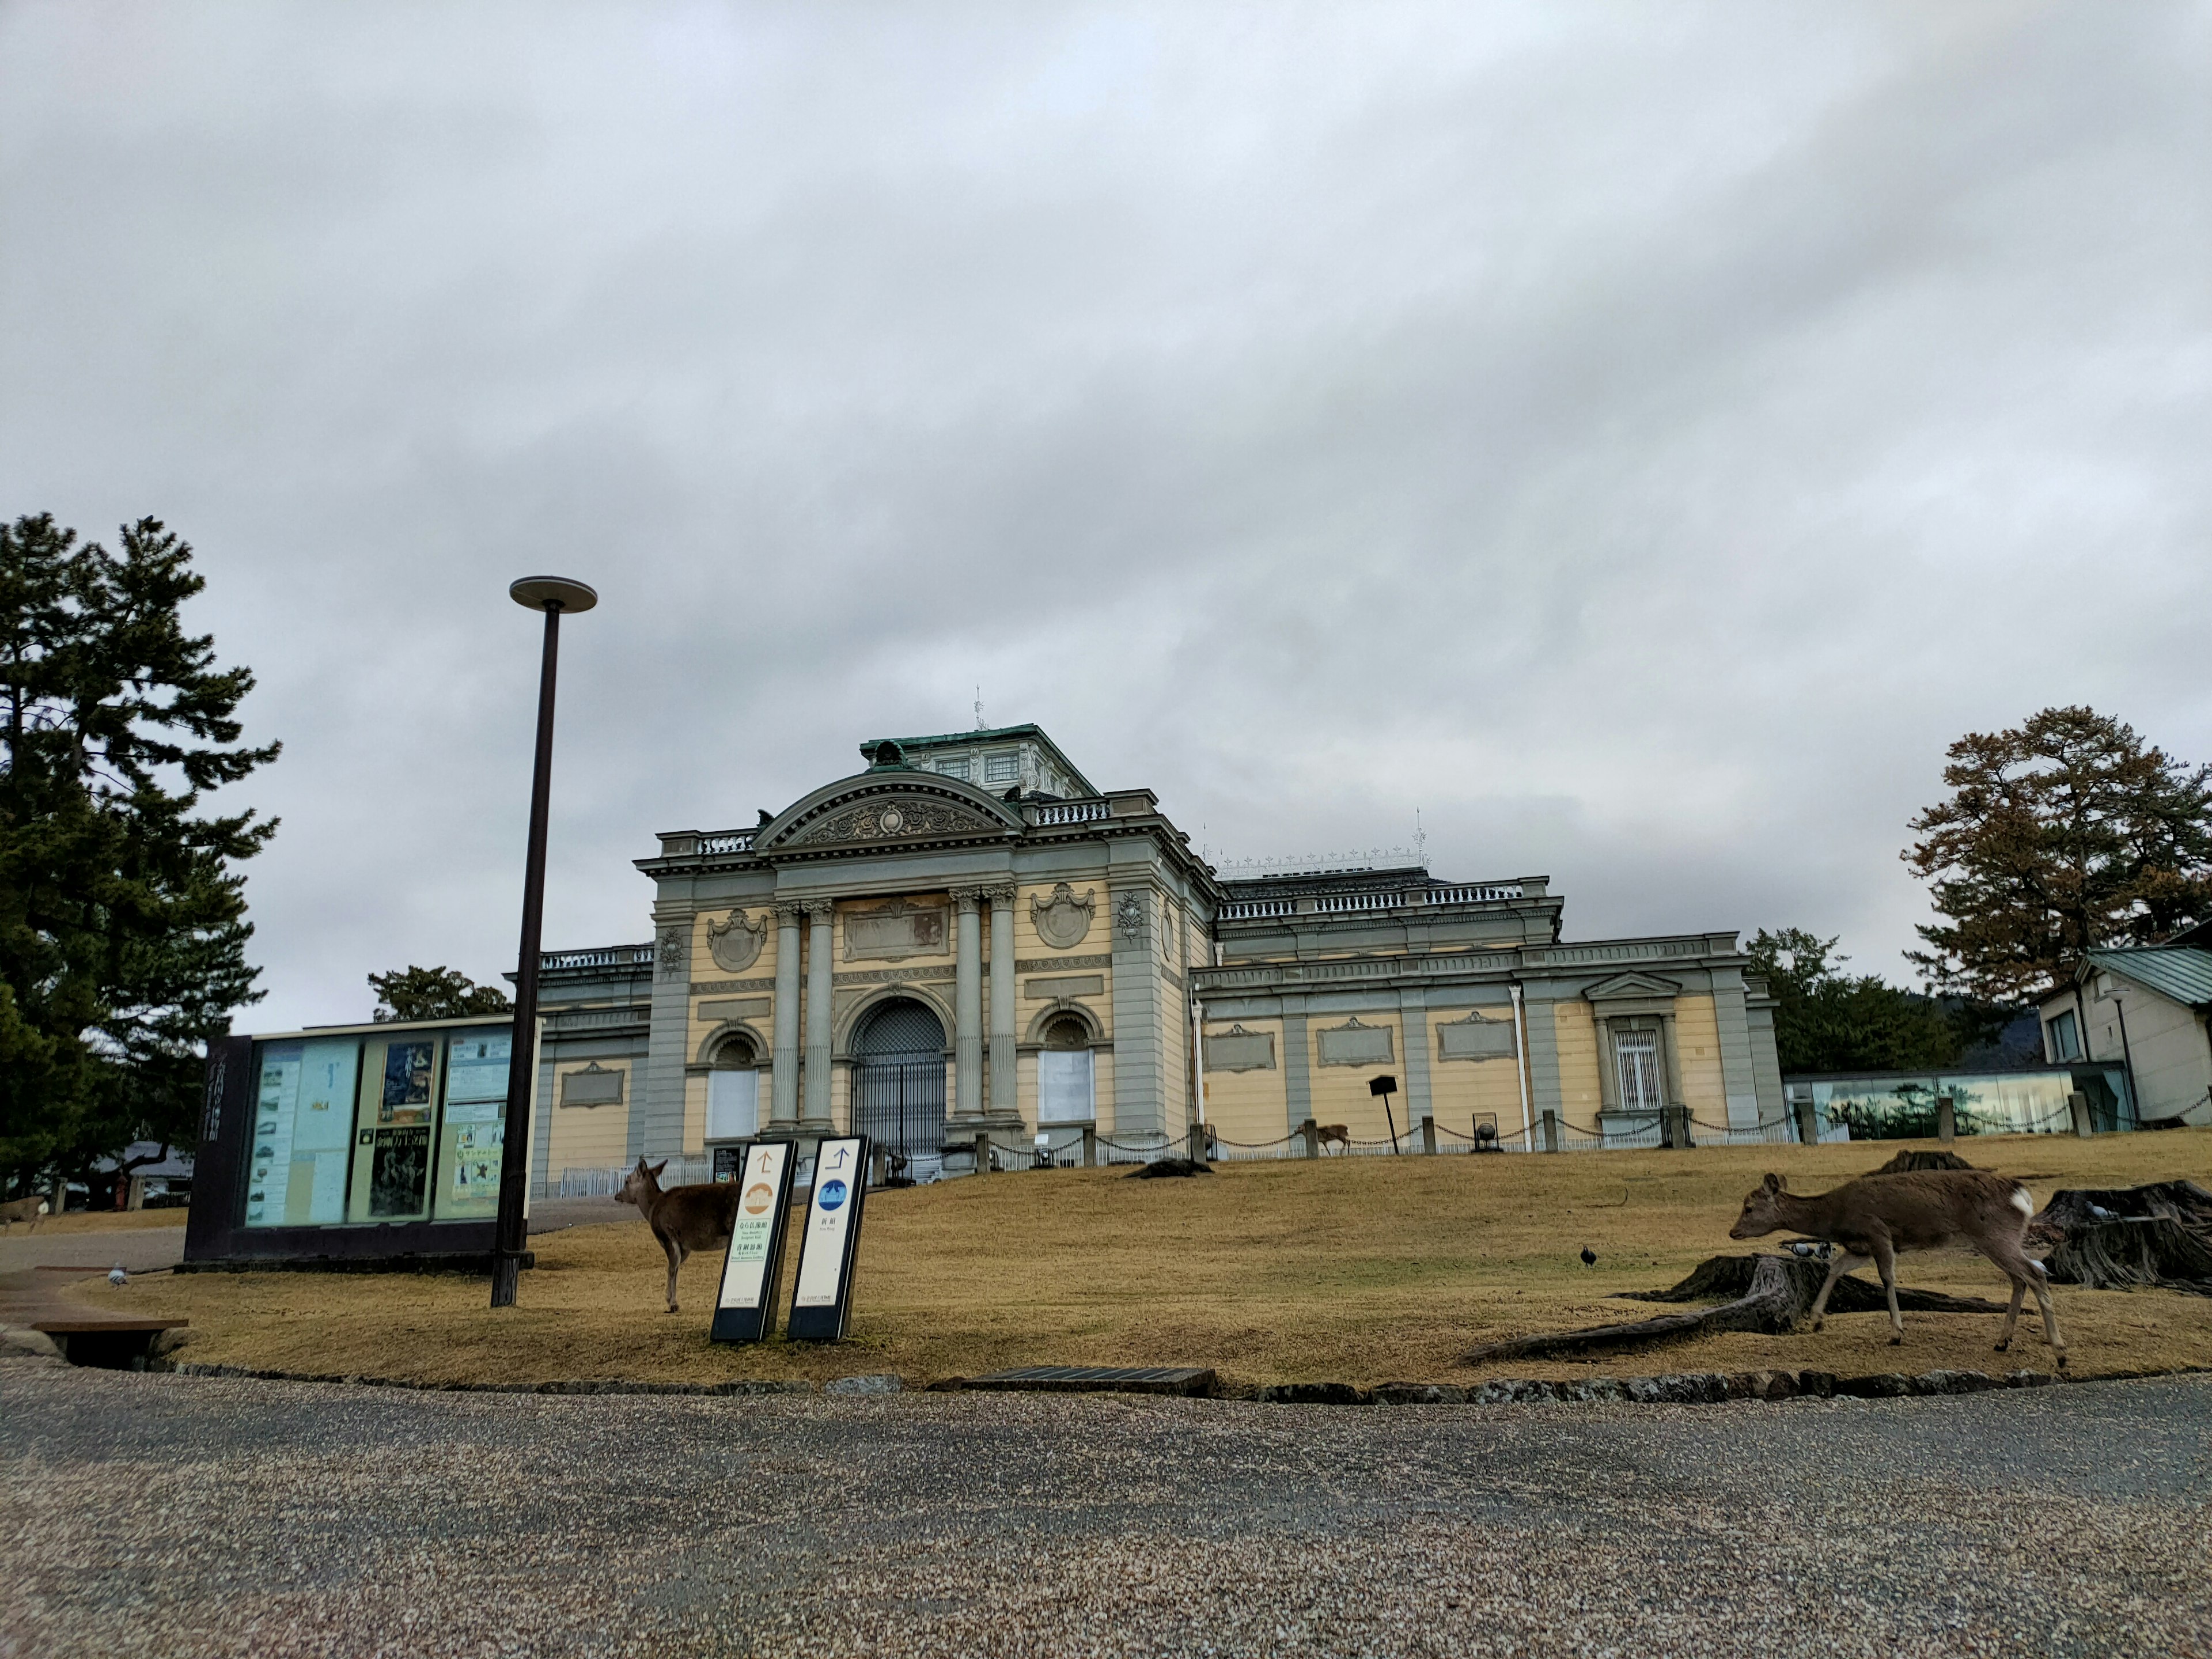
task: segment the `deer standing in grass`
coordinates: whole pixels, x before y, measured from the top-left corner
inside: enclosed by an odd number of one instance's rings
[[[649,1167],[641,1157],[614,1200],[634,1205],[640,1210],[668,1258],[667,1312],[678,1313],[678,1273],[688,1255],[726,1244],[731,1236],[740,1185],[735,1181],[680,1186],[663,1191],[657,1181],[667,1161]]]
[[[2009,1278],[2014,1291],[1996,1351],[2008,1351],[2025,1295],[2033,1291],[2058,1368],[2067,1365],[2065,1347],[2041,1266],[2026,1255],[2022,1242],[2034,1205],[2021,1183],[1984,1170],[1930,1171],[1862,1177],[1826,1194],[1802,1197],[1790,1194],[1783,1177],[1771,1173],[1747,1197],[1729,1236],[1741,1240],[1787,1228],[1841,1247],[1811,1310],[1813,1330],[1821,1330],[1829,1295],[1840,1277],[1871,1261],[1876,1265],[1887,1299],[1893,1346],[1904,1340],[1893,1274],[1895,1253],[1965,1243],[1982,1254]]]

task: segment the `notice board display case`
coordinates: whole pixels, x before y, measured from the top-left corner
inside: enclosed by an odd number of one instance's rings
[[[511,1019],[495,1016],[432,1022],[396,1022],[216,1040],[209,1054],[195,1194],[186,1227],[185,1266],[291,1261],[468,1267],[489,1260],[498,1201],[509,1070],[514,1048]]]

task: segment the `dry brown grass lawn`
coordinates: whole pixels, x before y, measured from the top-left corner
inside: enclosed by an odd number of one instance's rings
[[[1005,1175],[869,1197],[852,1339],[842,1345],[713,1346],[705,1336],[720,1259],[696,1258],[682,1276],[680,1315],[662,1312],[663,1257],[640,1219],[541,1235],[518,1310],[493,1314],[483,1280],[400,1275],[223,1274],[143,1277],[118,1292],[92,1281],[75,1292],[100,1308],[189,1315],[191,1360],[322,1373],[362,1373],[432,1381],[820,1379],[860,1371],[896,1371],[911,1385],[1022,1364],[1214,1364],[1231,1383],[1309,1380],[1468,1382],[1500,1372],[1537,1376],[1809,1368],[1840,1372],[2049,1366],[2031,1304],[2012,1356],[1993,1355],[1996,1316],[1907,1315],[1907,1346],[1889,1348],[1883,1314],[1833,1316],[1820,1335],[1725,1334],[1589,1363],[1526,1361],[1480,1370],[1460,1363],[1471,1346],[1506,1335],[1640,1317],[1657,1310],[1608,1293],[1668,1285],[1708,1255],[1743,1249],[1726,1237],[1744,1194],[1771,1168],[1808,1192],[1867,1171],[1899,1148],[1887,1144],[1528,1156],[1362,1158],[1225,1166],[1212,1178],[1139,1182],[1115,1170]],[[2212,1130],[2100,1137],[1984,1137],[1960,1144],[1972,1162],[2026,1180],[2041,1205],[2057,1188],[2212,1178]],[[2061,1287],[2055,1294],[2078,1375],[2212,1364],[2212,1300],[2168,1292],[2092,1292]],[[1901,1283],[2003,1299],[2005,1281],[1979,1257],[1944,1254],[1905,1257]]]
[[[42,1216],[38,1222],[38,1236],[44,1237],[50,1231],[58,1234],[106,1233],[185,1226],[186,1212],[183,1208],[158,1208],[132,1212],[100,1211],[75,1211],[61,1216]],[[19,1224],[5,1236],[17,1238],[27,1236]]]

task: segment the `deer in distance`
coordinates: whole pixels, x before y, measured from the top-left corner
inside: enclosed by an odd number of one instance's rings
[[[1729,1237],[1741,1240],[1788,1228],[1840,1247],[1810,1311],[1813,1330],[1821,1330],[1829,1295],[1840,1277],[1871,1261],[1876,1266],[1887,1296],[1893,1346],[1902,1343],[1904,1328],[1897,1301],[1893,1259],[1898,1252],[1965,1244],[1987,1258],[2012,1281],[2012,1296],[1996,1352],[2008,1351],[2025,1295],[2033,1292],[2058,1369],[2068,1360],[2042,1266],[2025,1254],[2024,1237],[2034,1206],[2022,1183],[1984,1170],[1930,1170],[1861,1177],[1827,1193],[1804,1197],[1789,1193],[1784,1177],[1771,1173],[1747,1196]]]
[[[688,1255],[726,1243],[732,1233],[740,1185],[736,1182],[692,1184],[662,1189],[657,1178],[666,1167],[666,1160],[649,1167],[641,1157],[613,1200],[638,1207],[666,1255],[668,1264],[666,1291],[667,1312],[678,1313],[678,1273]]]
[[[1332,1141],[1338,1145],[1341,1152],[1348,1153],[1350,1149],[1350,1139],[1346,1125],[1316,1125],[1315,1143],[1317,1148],[1324,1151]]]

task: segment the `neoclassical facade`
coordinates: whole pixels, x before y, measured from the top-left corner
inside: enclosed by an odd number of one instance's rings
[[[1147,790],[1099,790],[1034,726],[865,743],[865,769],[822,787],[748,830],[665,832],[638,867],[654,885],[651,943],[547,954],[533,1178],[541,1192],[568,1170],[605,1170],[641,1157],[695,1156],[744,1137],[865,1131],[923,1161],[986,1133],[1007,1147],[1093,1133],[1130,1146],[1182,1139],[1201,1119],[1220,1139],[1249,1146],[1281,1140],[1310,1118],[1374,1140],[1389,1132],[1372,1078],[1394,1076],[1395,1125],[1407,1132],[1426,1116],[1462,1138],[1486,1119],[1508,1139],[1551,1112],[1569,1134],[1652,1133],[1662,1106],[1684,1105],[1704,1124],[1749,1130],[1784,1119],[1768,1002],[1729,933],[1563,945],[1562,902],[1540,877],[1465,885],[1439,882],[1415,865],[1224,881],[1198,856]]]

